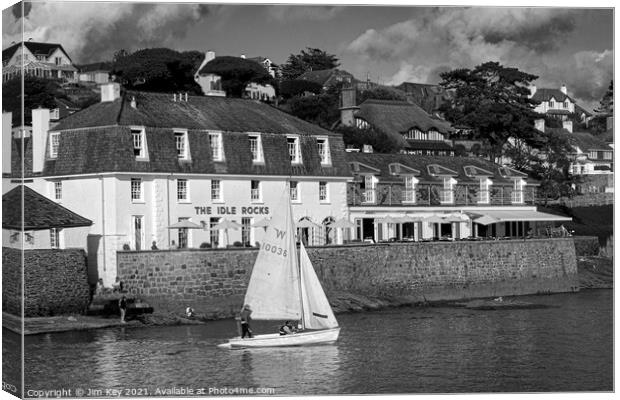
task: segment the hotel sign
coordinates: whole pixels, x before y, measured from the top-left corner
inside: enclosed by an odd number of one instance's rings
[[[245,206],[241,207],[231,206],[195,206],[195,211],[197,215],[264,215],[269,214],[269,207],[263,206]]]

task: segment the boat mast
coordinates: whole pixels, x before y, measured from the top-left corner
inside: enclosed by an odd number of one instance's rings
[[[299,294],[301,317],[301,330],[305,330],[304,315],[304,309],[302,289],[301,264],[300,252],[295,242],[295,247],[297,263],[298,275]],[[292,206],[290,198],[290,181],[289,181],[286,188],[287,192],[288,204],[290,212],[291,219],[293,219]],[[295,225],[294,221],[291,221],[294,228],[295,236],[297,239],[297,229]],[[301,247],[302,241],[301,234],[299,237],[300,245]]]

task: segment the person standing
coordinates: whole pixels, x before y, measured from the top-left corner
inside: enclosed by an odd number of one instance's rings
[[[245,338],[246,334],[247,334],[249,338],[252,338],[252,332],[250,328],[249,322],[251,321],[251,314],[252,312],[250,306],[246,304],[243,308],[240,314],[242,333],[241,338]]]
[[[127,301],[125,296],[123,295],[121,299],[119,301],[119,306],[121,317],[120,315],[121,321],[122,323],[126,323],[125,318],[127,305]]]

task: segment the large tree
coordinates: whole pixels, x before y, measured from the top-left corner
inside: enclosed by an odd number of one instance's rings
[[[441,110],[449,121],[455,124],[472,127],[474,131],[474,138],[488,141],[491,150],[489,158],[493,161],[502,155],[503,149],[509,138],[515,138],[529,144],[537,140],[539,133],[534,127],[534,121],[540,116],[533,110],[536,104],[529,96],[529,85],[538,77],[513,68],[505,67],[496,62],[488,62],[471,69],[458,69],[440,74],[442,80],[441,84],[445,89],[454,91],[454,95],[451,100],[443,105]]]
[[[614,103],[613,94],[613,79],[611,81],[606,92],[600,101],[599,107],[593,111],[601,114],[608,115],[613,114]]]
[[[254,61],[248,60],[243,58],[230,56],[217,57],[209,62],[202,68],[201,73],[211,73],[219,75],[222,80],[222,88],[230,97],[242,97],[248,84],[252,82],[260,84],[272,83],[272,78],[263,66]]]
[[[31,110],[39,107],[51,109],[56,107],[55,97],[63,97],[60,88],[60,83],[54,80],[34,77],[27,74],[24,78],[24,109],[23,109],[25,124],[29,125],[31,122]],[[22,98],[21,76],[17,76],[2,84],[2,105],[3,111],[12,112],[12,122],[14,126],[22,125],[22,108],[21,104]]]
[[[397,153],[402,147],[398,140],[382,131],[373,127],[365,129],[361,129],[356,127],[344,126],[339,126],[335,131],[342,134],[345,145],[353,147],[362,150],[364,145],[370,145],[373,147],[373,151],[379,153]]]
[[[291,54],[286,63],[282,65],[282,80],[293,80],[295,79],[304,73],[311,70],[324,70],[338,67],[340,65],[336,56],[328,53],[320,49],[316,48],[307,47],[306,50],[301,50],[300,54]]]
[[[123,84],[124,88],[145,91],[166,92],[185,91],[195,94],[202,94],[201,88],[194,80],[194,75],[204,56],[201,52],[194,51],[180,52],[165,48],[153,48],[139,50],[131,54],[126,54],[123,49],[116,53],[112,69],[117,81]]]

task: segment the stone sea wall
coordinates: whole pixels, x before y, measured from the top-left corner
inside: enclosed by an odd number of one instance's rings
[[[87,309],[90,299],[90,290],[87,280],[86,257],[83,249],[39,249],[37,250],[25,250],[24,255],[25,298],[24,311],[26,317],[57,315],[61,314],[82,313]],[[20,315],[22,298],[21,289],[21,251],[17,249],[2,247],[3,302],[3,311],[16,315]]]
[[[556,292],[578,291],[577,264],[573,238],[558,238],[479,242],[454,242],[367,244],[319,247],[307,249],[316,271],[330,299],[344,293],[382,298],[406,297],[415,301],[432,301]],[[184,304],[221,305],[230,299],[237,307],[244,295],[257,251],[253,249],[193,250],[133,251],[120,251],[117,256],[118,275],[130,292],[159,303],[173,304],[181,308]]]

